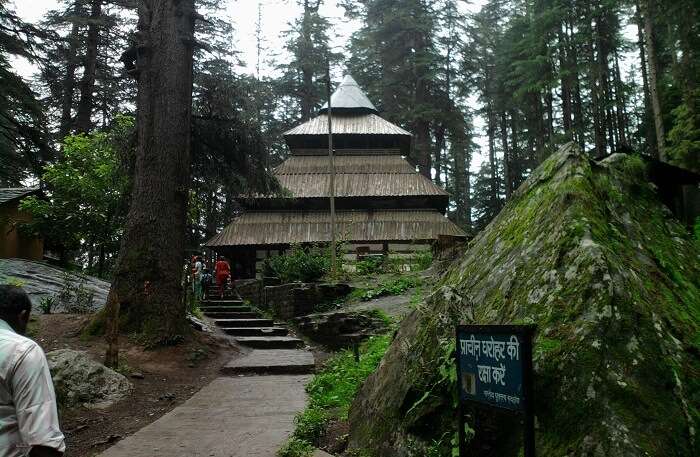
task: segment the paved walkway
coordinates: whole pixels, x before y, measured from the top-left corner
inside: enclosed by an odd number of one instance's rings
[[[286,375],[282,376],[223,377],[215,380],[183,404],[148,426],[119,442],[103,453],[102,457],[273,457],[292,431],[294,415],[305,407],[306,397],[304,387],[311,377],[307,375]]]
[[[296,413],[304,409],[306,402],[305,387],[314,368],[314,359],[309,351],[297,349],[303,341],[287,336],[287,329],[269,320],[260,318],[256,312],[234,300],[226,300],[208,304],[203,310],[226,332],[233,335],[240,343],[255,348],[244,357],[234,359],[221,369],[222,375],[181,405],[154,422],[106,450],[100,457],[273,457],[293,430],[293,419]]]

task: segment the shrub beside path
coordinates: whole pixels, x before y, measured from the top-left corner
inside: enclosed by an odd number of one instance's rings
[[[184,403],[161,418],[106,450],[100,457],[273,457],[294,429],[293,417],[305,407],[307,401],[305,387],[314,368],[313,354],[304,349],[299,349],[301,341],[287,335],[287,330],[284,326],[263,318],[237,300],[221,300],[203,303],[202,309],[205,315],[212,317],[219,326],[242,344],[254,348],[246,356],[233,360],[222,368],[222,376],[216,379]]]

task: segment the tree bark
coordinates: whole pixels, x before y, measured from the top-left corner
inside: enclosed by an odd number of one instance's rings
[[[492,204],[492,208],[497,208],[498,196],[499,192],[497,164],[495,148],[495,129],[496,129],[493,109],[490,103],[487,107],[487,130],[489,154],[489,164],[491,172],[490,187],[490,199]]]
[[[647,69],[648,65],[646,57],[644,31],[644,23],[639,2],[636,3],[635,19],[637,26],[638,36],[638,40],[637,44],[639,49],[641,71],[642,75],[644,102],[644,127],[646,146],[647,149],[653,156],[658,157],[658,152],[655,139],[655,133],[652,127],[653,119]]]
[[[301,68],[302,77],[301,98],[300,102],[302,121],[309,120],[313,113],[313,95],[314,91],[313,82],[313,70],[308,63],[314,58],[312,55],[313,49],[311,33],[311,20],[312,8],[309,4],[308,0],[304,0],[304,10],[302,24],[302,38],[303,42],[301,59],[302,63]]]
[[[644,31],[645,42],[648,60],[649,89],[657,143],[657,158],[662,161],[667,161],[665,149],[665,134],[663,122],[663,115],[661,108],[660,98],[658,92],[658,66],[656,54],[656,49],[654,41],[654,28],[652,15],[654,11],[653,6],[653,0],[643,0],[643,9]]]
[[[102,16],[102,0],[92,0],[87,36],[86,51],[84,63],[84,69],[80,84],[80,90],[81,94],[76,117],[75,127],[77,132],[85,133],[91,130],[92,125],[91,118],[93,110],[95,82],[100,31]]]
[[[113,328],[115,318],[120,322],[122,332],[141,332],[153,345],[177,342],[184,329],[185,308],[181,298],[181,276],[183,267],[189,178],[193,55],[195,11],[194,0],[142,0],[139,4],[137,73],[138,77],[137,116],[138,144],[131,204],[105,312],[108,319],[107,328]]]
[[[508,140],[507,117],[505,112],[501,112],[500,131],[503,151],[504,171],[504,184],[506,200],[510,199],[512,186],[510,156],[508,144]]]
[[[72,114],[73,100],[76,82],[75,77],[75,73],[77,66],[77,50],[79,39],[79,28],[78,21],[74,20],[71,27],[71,31],[68,40],[68,47],[66,59],[66,70],[63,78],[62,87],[61,118],[59,132],[59,139],[62,139],[70,133],[72,129]],[[80,4],[77,0],[74,5],[74,13],[77,17],[81,12]]]

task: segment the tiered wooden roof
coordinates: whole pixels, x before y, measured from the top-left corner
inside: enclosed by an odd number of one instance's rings
[[[326,211],[248,211],[237,218],[222,231],[206,243],[210,247],[283,244],[325,242],[330,241],[330,213]],[[423,241],[436,239],[440,235],[464,236],[464,232],[436,210],[353,210],[351,211],[337,211],[336,216],[336,228],[339,241],[366,241],[370,242],[393,241]]]
[[[432,240],[441,235],[464,236],[463,231],[443,215],[448,203],[448,193],[418,172],[404,157],[410,151],[411,133],[378,116],[376,109],[350,76],[346,76],[331,98],[335,171],[334,193],[336,200],[338,234],[347,241],[385,241]],[[330,195],[330,161],[328,155],[328,110],[325,105],[318,116],[286,132],[284,136],[292,155],[273,171],[285,192],[282,196],[260,196],[247,206],[252,209],[241,215],[206,244],[212,247],[305,243],[330,241],[330,215],[327,209]]]

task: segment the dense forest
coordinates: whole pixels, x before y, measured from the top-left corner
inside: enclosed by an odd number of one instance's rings
[[[421,172],[451,192],[450,218],[472,233],[484,228],[531,171],[560,145],[573,140],[594,158],[618,151],[634,152],[700,171],[700,91],[696,81],[700,64],[699,4],[693,0],[488,0],[478,9],[458,0],[339,0],[348,18],[360,23],[342,53],[332,47],[333,24],[319,12],[324,0],[298,0],[301,16],[290,18],[288,30],[280,39],[284,49],[271,51],[262,32],[266,11],[258,16],[256,73],[240,72],[232,27],[222,12],[227,0],[196,0],[184,27],[193,29],[178,51],[192,60],[161,70],[172,75],[192,72],[191,115],[181,163],[190,163],[189,175],[176,177],[186,189],[187,246],[197,246],[223,226],[237,210],[235,195],[276,190],[269,172],[286,154],[281,133],[313,115],[325,100],[327,67],[333,74],[352,73],[385,118],[415,134],[411,160]],[[143,45],[149,3],[124,0],[60,0],[39,24],[23,23],[7,0],[0,0],[0,186],[15,186],[40,181],[50,199],[28,198],[22,205],[36,216],[29,229],[43,235],[49,248],[68,261],[77,261],[99,276],[111,277],[122,238],[128,237],[127,215],[138,192],[139,148],[154,139],[145,129],[149,112],[135,113],[149,90],[141,75],[144,56],[158,57]],[[29,60],[38,68],[34,78],[26,82],[10,65],[17,56]],[[271,75],[260,74],[260,61],[275,59]],[[472,174],[472,161],[478,156],[487,157]]]

